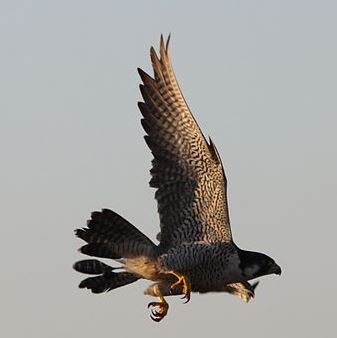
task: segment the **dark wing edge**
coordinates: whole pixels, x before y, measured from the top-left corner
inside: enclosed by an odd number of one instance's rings
[[[231,240],[231,235],[227,203],[226,188],[226,179],[220,157],[212,140],[208,143],[187,105],[174,74],[168,51],[170,35],[165,43],[161,34],[159,58],[153,47],[149,49],[154,73],[154,79],[142,70],[138,69],[142,82],[140,89],[144,102],[137,103],[143,116],[141,122],[146,134],[144,138],[154,157],[152,164],[150,186],[157,188],[156,195],[161,226],[160,240],[167,245],[178,244],[189,238],[196,240],[201,240],[207,237],[217,240]],[[214,218],[211,214],[207,216],[207,212],[214,213]],[[205,189],[201,184],[206,183]]]

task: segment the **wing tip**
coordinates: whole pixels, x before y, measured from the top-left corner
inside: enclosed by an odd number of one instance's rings
[[[171,32],[170,32],[167,37],[166,42],[165,44],[165,40],[163,34],[161,34],[160,39],[160,48],[166,51],[167,52],[168,50],[171,38]]]
[[[169,48],[169,44],[171,39],[171,32],[170,32],[167,38],[166,45],[166,50],[167,52]]]

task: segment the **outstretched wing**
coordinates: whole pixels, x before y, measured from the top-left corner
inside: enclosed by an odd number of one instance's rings
[[[143,83],[139,86],[144,102],[137,103],[144,118],[141,122],[146,133],[145,139],[154,157],[152,164],[150,186],[157,188],[155,195],[158,204],[161,232],[159,236],[161,246],[168,247],[177,246],[181,244],[201,241],[210,242],[218,241],[227,242],[231,241],[231,233],[226,194],[226,178],[219,155],[212,141],[207,142],[187,105],[181,92],[173,71],[168,52],[169,37],[165,46],[162,35],[161,37],[159,58],[152,46],[150,52],[154,74],[154,79],[140,69],[138,70]]]

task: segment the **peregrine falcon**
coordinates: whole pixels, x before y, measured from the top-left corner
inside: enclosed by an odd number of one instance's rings
[[[168,50],[169,38],[166,43],[161,35],[159,56],[152,46],[150,53],[154,73],[153,77],[138,68],[141,80],[140,89],[143,99],[138,106],[143,117],[141,122],[146,134],[144,138],[153,155],[150,186],[156,189],[155,196],[157,202],[160,221],[160,232],[157,237],[158,246],[134,226],[115,212],[108,209],[93,212],[87,223],[87,227],[75,230],[76,236],[85,241],[85,245],[80,248],[80,252],[86,255],[111,259],[119,263],[119,266],[112,267],[96,259],[87,259],[74,263],[74,270],[94,276],[84,279],[78,287],[90,289],[94,293],[102,293],[134,282],[140,279],[146,279],[154,282],[144,291],[146,295],[157,297],[157,301],[147,304],[151,311],[151,318],[158,323],[166,316],[169,306],[164,297],[174,295],[183,295],[186,304],[190,299],[192,292],[226,292],[238,296],[247,302],[253,297],[257,283],[250,284],[249,280],[269,274],[281,274],[281,269],[273,259],[264,254],[240,249],[233,241],[231,232],[227,199],[227,182],[223,166],[218,152],[212,140],[206,140],[190,110],[179,87],[171,63]]]

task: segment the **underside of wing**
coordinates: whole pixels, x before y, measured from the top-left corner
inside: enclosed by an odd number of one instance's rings
[[[154,74],[153,78],[140,69],[138,70],[143,83],[140,87],[144,102],[138,104],[143,117],[142,124],[146,134],[145,139],[154,157],[152,164],[150,186],[157,188],[155,196],[157,200],[161,226],[160,241],[162,246],[167,247],[198,241],[230,241],[231,237],[226,194],[226,180],[220,158],[212,141],[207,142],[186,103],[176,80],[168,54],[168,39],[166,45],[161,37],[159,58],[152,47],[150,53]]]

